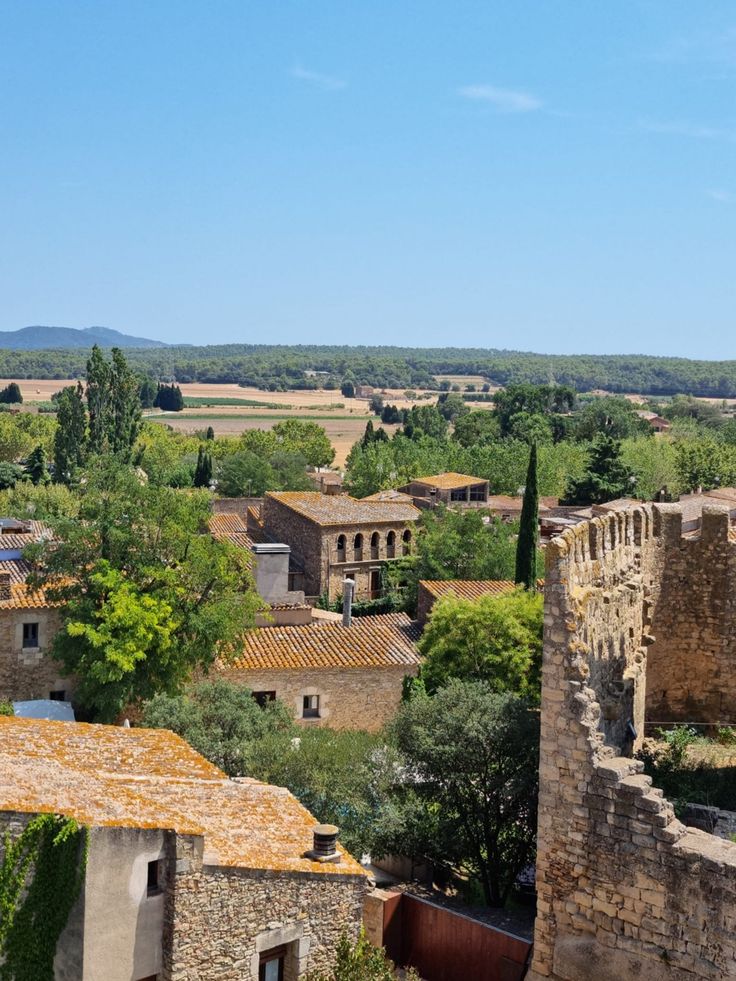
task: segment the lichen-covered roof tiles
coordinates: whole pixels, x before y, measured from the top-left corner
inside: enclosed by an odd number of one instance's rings
[[[243,548],[251,548],[252,541],[248,533],[246,523],[240,515],[234,512],[219,512],[212,515],[209,520],[209,528],[212,535],[217,541],[227,541],[236,546]]]
[[[414,645],[417,635],[417,625],[404,614],[390,614],[355,618],[349,628],[339,623],[322,621],[318,623],[292,626],[269,626],[251,631],[246,637],[243,649],[236,658],[220,665],[223,670],[280,670],[377,668],[419,664],[421,659]]]
[[[437,475],[415,478],[411,483],[419,483],[428,486],[448,490],[461,488],[470,485],[487,483],[484,478],[466,475],[454,472],[447,472]]]
[[[512,591],[518,586],[511,580],[494,580],[476,581],[464,580],[430,581],[421,580],[419,585],[424,587],[431,595],[438,599],[451,593],[461,599],[474,600],[486,595],[498,595]],[[543,580],[539,579],[537,584],[543,587]]]
[[[3,810],[27,813],[60,813],[92,826],[176,829],[180,834],[204,835],[204,864],[286,872],[364,875],[361,866],[345,852],[339,864],[321,864],[302,857],[312,846],[312,830],[317,822],[287,790],[247,779],[232,781],[179,737],[167,731],[0,717],[0,803]]]
[[[274,499],[312,521],[323,526],[332,525],[336,526],[366,523],[376,524],[384,522],[407,522],[416,520],[419,516],[419,511],[413,504],[405,502],[368,500],[359,500],[346,495],[332,496],[314,492],[285,492],[269,492],[266,496]]]

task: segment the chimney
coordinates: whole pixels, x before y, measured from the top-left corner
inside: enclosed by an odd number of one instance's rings
[[[305,856],[315,861],[326,863],[328,862],[335,863],[340,863],[340,854],[337,849],[337,837],[340,829],[334,825],[316,825],[313,830],[313,849],[307,852]]]
[[[11,577],[9,572],[0,572],[0,601],[6,601],[11,599]]]
[[[352,620],[352,611],[353,591],[355,587],[355,581],[346,577],[343,581],[343,626],[347,627],[351,626]]]

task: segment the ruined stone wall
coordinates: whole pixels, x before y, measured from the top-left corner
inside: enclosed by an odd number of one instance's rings
[[[395,716],[401,701],[403,680],[406,675],[417,675],[418,665],[396,665],[387,667],[301,670],[271,670],[249,671],[224,667],[217,674],[232,682],[245,685],[253,691],[271,691],[293,711],[297,721],[306,726],[324,726],[340,729],[363,729],[369,731],[378,731]],[[303,699],[305,695],[318,695],[320,699],[320,719],[302,719]]]
[[[652,617],[656,642],[649,651],[647,670],[647,717],[653,721],[736,722],[736,542],[729,540],[729,517],[727,507],[704,507],[699,532],[694,537],[682,538],[682,515],[677,505],[661,506],[661,534],[666,560],[662,565],[658,591]]]
[[[48,651],[61,622],[58,610],[51,608],[18,608],[0,607],[0,699],[12,700],[24,700],[38,698],[48,698],[51,691],[65,690],[67,700],[72,694],[73,682],[63,677],[60,664],[48,655]],[[37,622],[39,626],[39,647],[23,649],[23,625],[27,622]]]
[[[367,877],[329,873],[305,874],[257,871],[202,865],[201,841],[176,835],[171,865],[177,870],[167,890],[164,924],[164,965],[160,976],[163,981],[232,981],[257,980],[259,953],[286,944],[285,981],[294,981],[308,970],[326,970],[332,965],[337,943],[343,932],[355,938],[360,927],[364,898],[370,886]]]
[[[547,546],[537,877],[538,903],[531,979],[618,981],[625,979],[684,981],[736,977],[736,845],[684,827],[631,754],[642,738],[647,657],[668,592],[661,588],[673,548],[683,547],[675,534],[670,510],[647,506],[598,518],[566,532]]]

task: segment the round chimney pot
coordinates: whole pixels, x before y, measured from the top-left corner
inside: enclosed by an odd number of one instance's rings
[[[337,836],[339,829],[337,826],[329,824],[321,824],[314,827],[313,831],[315,835],[330,837]]]

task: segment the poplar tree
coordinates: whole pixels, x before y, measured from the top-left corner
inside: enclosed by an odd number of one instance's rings
[[[89,417],[89,432],[88,441],[89,449],[92,454],[101,454],[105,449],[110,428],[110,366],[105,359],[98,345],[94,345],[86,367],[86,398]]]
[[[533,443],[531,447],[522,507],[516,555],[515,582],[523,585],[527,590],[534,591],[536,587],[536,567],[539,536],[538,509],[537,444]]]
[[[81,382],[65,388],[58,394],[57,426],[54,437],[54,447],[53,454],[56,482],[68,484],[72,482],[78,470],[83,466],[86,456],[87,434],[87,419]]]

